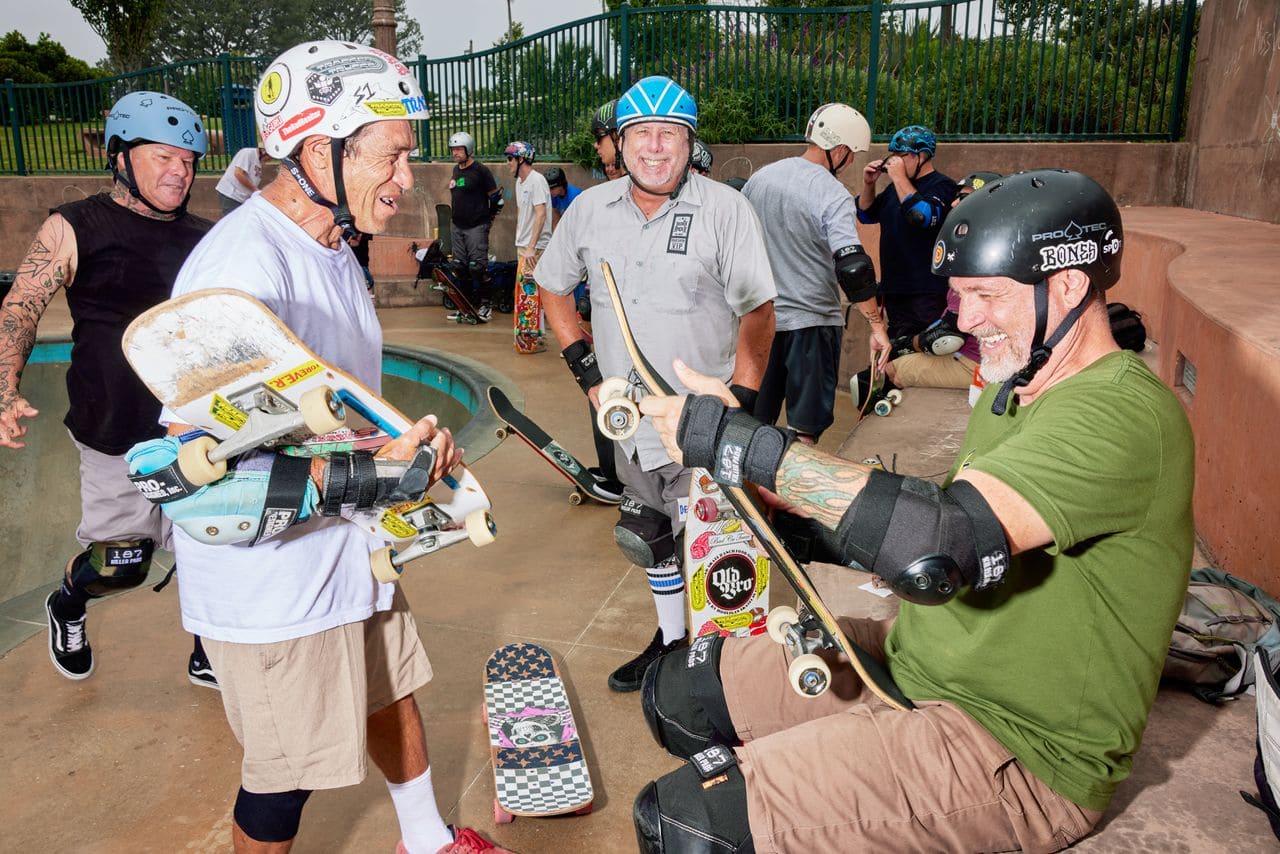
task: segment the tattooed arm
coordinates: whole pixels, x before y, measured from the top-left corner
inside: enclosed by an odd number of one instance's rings
[[[20,440],[27,430],[19,419],[35,417],[39,413],[19,394],[19,386],[24,368],[34,346],[38,322],[58,289],[70,286],[77,259],[76,241],[73,229],[60,214],[53,214],[42,224],[28,253],[19,267],[14,285],[0,308],[0,447],[21,448],[25,446]]]

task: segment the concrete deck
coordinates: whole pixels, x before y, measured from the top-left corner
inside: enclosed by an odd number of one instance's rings
[[[642,570],[630,566],[611,543],[616,510],[598,505],[569,506],[566,483],[520,441],[511,438],[475,462],[474,469],[493,499],[500,538],[483,551],[460,547],[413,565],[402,581],[437,673],[417,697],[424,711],[438,799],[447,820],[475,827],[518,852],[624,852],[636,850],[629,812],[633,796],[646,781],[678,764],[654,745],[641,718],[636,695],[616,695],[606,688],[606,674],[648,643],[654,614]],[[16,616],[4,618],[4,632],[35,632],[0,657],[0,726],[9,795],[0,800],[1,849],[13,851],[157,852],[230,850],[231,802],[238,783],[239,748],[225,723],[218,693],[189,685],[183,671],[190,647],[172,592],[135,591],[92,607],[89,630],[99,664],[91,679],[76,683],[61,678],[48,662],[41,601],[56,582],[56,569]],[[1235,793],[1252,787],[1253,700],[1212,708],[1178,691],[1162,690],[1135,766],[1098,833],[1077,847],[1095,852],[1261,850],[1275,848],[1264,818]],[[590,817],[525,819],[495,830],[491,816],[492,782],[486,736],[478,715],[482,663],[494,648],[515,639],[545,644],[561,662],[594,770],[598,799]],[[520,357],[511,352],[509,321],[476,328],[448,325],[438,307],[381,311],[388,343],[426,346],[479,360],[507,377],[522,392],[529,415],[585,460],[591,453],[586,407],[554,352]],[[946,471],[967,415],[962,392],[910,390],[893,416],[859,424],[846,394],[838,402],[838,421],[823,445],[855,460],[877,455],[902,472],[935,477]],[[295,852],[391,852],[399,835],[396,820],[379,772],[374,767],[359,787],[316,793],[308,804]],[[893,606],[856,590],[860,579],[837,567],[814,568],[836,611],[883,611]],[[66,333],[65,310],[54,307],[41,334]]]

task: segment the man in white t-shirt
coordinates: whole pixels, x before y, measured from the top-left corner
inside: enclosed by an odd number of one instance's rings
[[[237,208],[257,190],[261,182],[262,168],[262,159],[266,153],[262,146],[241,148],[235,155],[215,187],[218,196],[222,215],[226,215]]]
[[[449,432],[428,415],[375,455],[356,450],[308,460],[259,450],[237,457],[225,478],[162,504],[173,523],[184,626],[203,626],[209,658],[219,676],[227,718],[244,751],[232,833],[236,852],[288,851],[310,791],[356,785],[366,776],[366,753],[387,779],[402,834],[396,851],[412,854],[495,850],[471,829],[445,826],[437,807],[420,713],[413,696],[433,675],[404,595],[398,585],[377,583],[368,567],[376,543],[339,515],[370,503],[378,487],[377,468],[434,454],[431,481],[451,470],[461,459]],[[255,106],[267,153],[282,162],[276,179],[213,229],[191,254],[175,282],[175,295],[210,287],[240,288],[261,300],[314,352],[376,390],[380,387],[382,336],[358,263],[344,240],[356,231],[383,234],[413,182],[408,155],[417,145],[413,123],[430,115],[412,73],[393,56],[369,47],[326,41],[298,44],[269,65],[257,88]],[[188,429],[166,410],[170,436],[135,446],[128,456],[134,476],[161,474]],[[243,542],[210,544],[208,519],[237,510],[247,519]],[[276,531],[263,520],[292,508],[295,523]]]
[[[537,257],[550,241],[552,232],[550,189],[545,177],[533,167],[536,157],[535,148],[529,143],[517,140],[506,147],[505,154],[512,174],[515,179],[515,196],[517,203],[517,223],[515,241],[518,256],[522,260],[525,272],[529,272],[536,264]]]

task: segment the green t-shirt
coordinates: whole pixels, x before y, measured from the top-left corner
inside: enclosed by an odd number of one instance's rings
[[[1080,806],[1104,811],[1118,783],[1129,774],[1157,687],[1170,636],[1185,597],[1193,545],[1192,503],[1194,446],[1186,415],[1168,388],[1131,352],[1121,351],[1101,358],[1081,372],[1051,387],[1029,406],[1013,407],[1001,418],[989,413],[996,387],[990,386],[977,403],[951,477],[966,467],[989,474],[1012,488],[1036,509],[1054,535],[1053,545],[1015,556],[1003,585],[981,592],[967,591],[942,606],[903,604],[886,648],[893,676],[909,698],[949,700],[968,712],[1046,785]]]

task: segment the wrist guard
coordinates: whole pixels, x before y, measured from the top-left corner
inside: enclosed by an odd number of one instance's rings
[[[729,386],[730,391],[737,400],[744,411],[751,414],[754,410],[755,404],[759,394],[757,389],[753,389],[737,384],[733,384]]]
[[[712,395],[701,395],[688,398],[682,411],[677,431],[677,443],[684,455],[684,466],[706,468],[716,481],[725,485],[739,487],[746,481],[771,490],[775,488],[777,470],[787,449],[796,436],[795,432],[765,425],[740,409],[727,407],[719,398]]]
[[[338,516],[345,505],[361,511],[370,509],[376,506],[389,506],[406,501],[419,499],[428,489],[437,454],[435,449],[429,446],[421,446],[412,461],[375,458],[369,451],[337,452],[329,455],[323,478],[321,514],[325,516]]]
[[[561,355],[567,364],[577,383],[584,393],[602,382],[603,378],[594,352],[586,342],[580,339],[572,343],[561,351]]]

